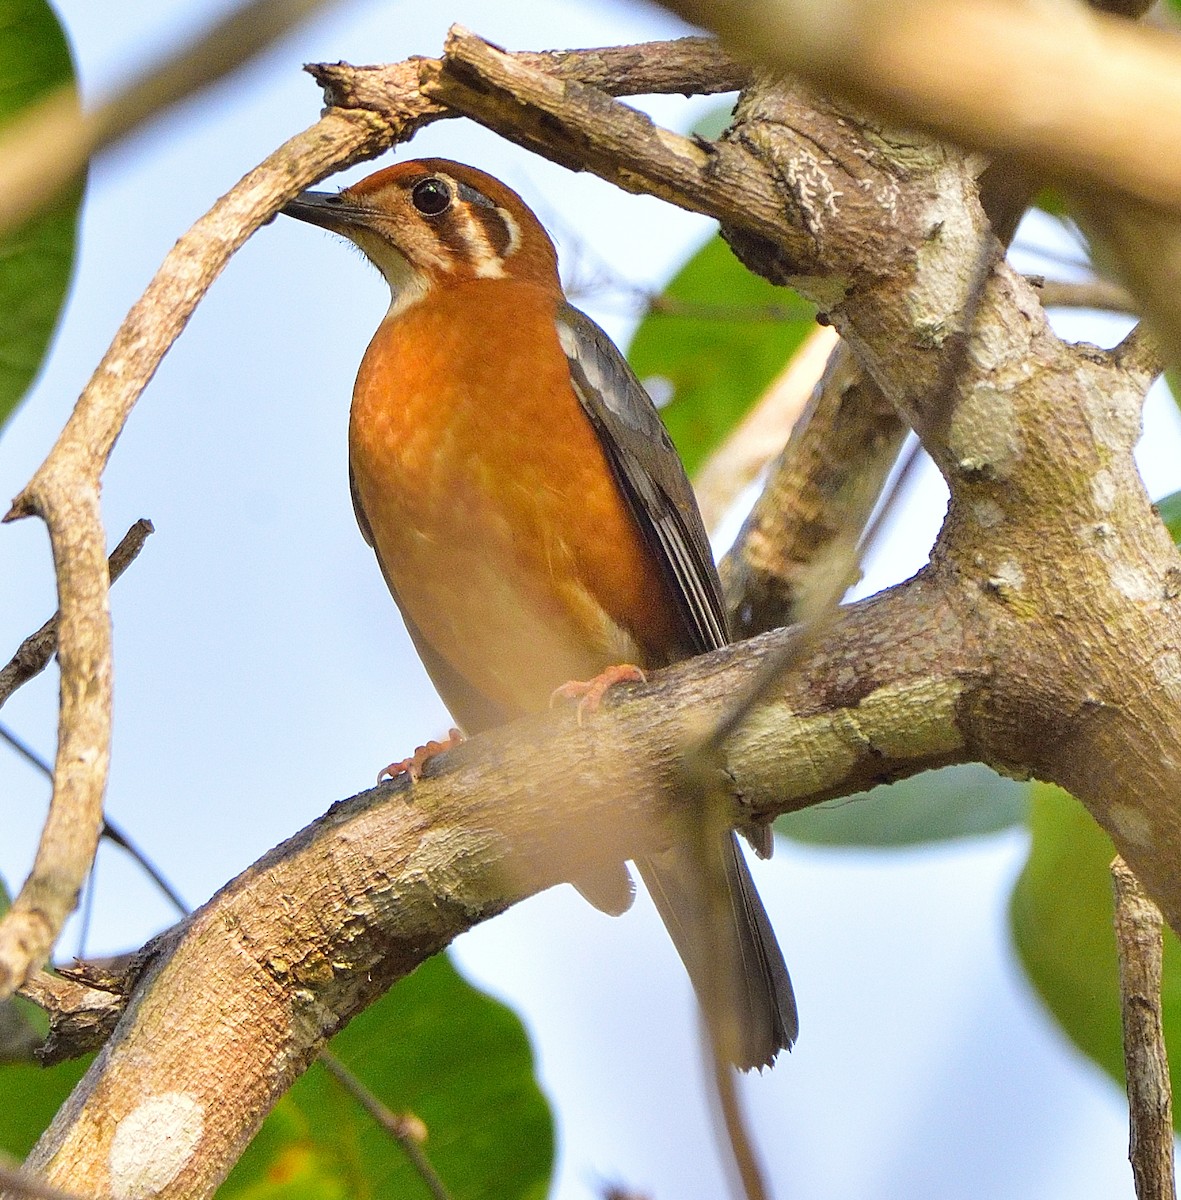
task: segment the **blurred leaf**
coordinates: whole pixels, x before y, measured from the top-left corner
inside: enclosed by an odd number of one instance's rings
[[[20,1161],[25,1157],[83,1075],[93,1055],[47,1068],[25,1063],[0,1067],[0,1150]]]
[[[47,1024],[42,1027],[41,1010],[19,996],[0,1002],[0,1066],[31,1061],[33,1050],[43,1042]],[[11,903],[5,882],[0,877],[0,918],[6,913]],[[4,1085],[0,1081],[0,1095]]]
[[[1164,376],[1165,383],[1175,405],[1181,409],[1181,375],[1174,369],[1170,367],[1165,369]],[[1176,535],[1173,540],[1177,540]]]
[[[553,1163],[553,1128],[548,1106],[533,1076],[532,1054],[516,1014],[464,982],[444,954],[428,961],[347,1026],[330,1044],[331,1050],[395,1113],[412,1112],[424,1121],[429,1133],[424,1149],[454,1200],[541,1200],[547,1193]],[[275,1109],[219,1193],[220,1200],[318,1200],[379,1198],[429,1199],[429,1193],[399,1147],[319,1064],[314,1064]]]
[[[82,194],[81,181],[51,207],[0,240],[0,311],[4,317],[0,330],[0,427],[6,422],[39,371],[63,305],[73,268],[78,210]],[[73,83],[74,73],[65,33],[46,0],[0,0],[0,125],[56,87]]]
[[[1124,1076],[1118,974],[1109,865],[1116,852],[1110,841],[1079,802],[1058,788],[1039,783],[1031,786],[1030,826],[1032,839],[1029,857],[1011,897],[1010,912],[1012,935],[1025,970],[1045,1004],[1074,1043],[1122,1085]],[[1181,944],[1166,926],[1162,1007],[1167,1040],[1179,1046],[1173,1032],[1181,1027]],[[1173,1091],[1181,1087],[1181,1063],[1176,1052],[1170,1054]]]
[[[1156,502],[1156,507],[1159,514],[1175,543],[1181,542],[1181,492],[1176,492]]]
[[[1062,195],[1058,189],[1051,187],[1043,187],[1035,195],[1032,202],[1033,206],[1038,208],[1050,215],[1065,221],[1069,216],[1069,212]]]
[[[706,140],[714,141],[733,123],[734,102],[730,100],[712,107],[699,118],[692,127],[691,134]]]
[[[678,272],[656,304],[660,311],[651,311],[638,326],[627,356],[642,381],[661,380],[654,394],[671,389],[671,401],[660,412],[691,476],[726,437],[785,366],[805,336],[815,327],[814,308],[789,289],[777,287],[746,269],[716,234]]]
[[[1022,822],[1027,812],[1026,786],[1001,776],[982,764],[967,764],[924,773],[862,793],[780,816],[775,822],[776,831],[801,842],[833,846],[896,847],[989,834]]]

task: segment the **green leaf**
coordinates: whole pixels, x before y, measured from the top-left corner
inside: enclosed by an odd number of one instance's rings
[[[1181,492],[1176,492],[1156,502],[1157,511],[1168,530],[1175,543],[1181,543]]]
[[[329,1048],[395,1113],[411,1112],[425,1122],[429,1136],[423,1148],[454,1200],[541,1200],[546,1195],[553,1163],[553,1125],[548,1106],[534,1079],[531,1050],[522,1026],[513,1012],[467,984],[442,954],[426,962],[334,1038]],[[400,1148],[318,1063],[313,1065],[275,1109],[219,1193],[220,1200],[362,1200],[369,1197],[428,1200],[430,1194]]]
[[[671,388],[672,397],[661,414],[691,476],[726,437],[785,366],[805,336],[815,326],[814,308],[788,289],[777,287],[744,268],[721,238],[715,235],[690,259],[669,284],[656,306],[640,323],[627,355],[642,381],[661,380],[657,393]]]
[[[1064,221],[1069,218],[1069,210],[1060,191],[1056,188],[1047,186],[1038,190],[1032,201],[1032,205],[1052,216]]]
[[[1045,1004],[1074,1043],[1122,1085],[1124,1076],[1117,958],[1112,924],[1113,910],[1109,865],[1116,850],[1080,803],[1058,788],[1038,783],[1031,786],[1030,826],[1032,837],[1029,857],[1011,897],[1010,918],[1013,938],[1025,970]],[[1173,1032],[1181,1027],[1181,944],[1166,926],[1162,1004],[1166,1040],[1172,1042],[1170,1069],[1174,1094],[1181,1085],[1181,1065]]]
[[[38,374],[64,302],[73,268],[78,210],[83,192],[80,180],[49,208],[0,239],[0,427],[7,420]],[[73,84],[74,73],[65,33],[46,0],[0,0],[0,125],[59,86]]]
[[[967,764],[924,773],[899,782],[781,816],[775,822],[776,831],[804,843],[838,846],[896,847],[989,834],[1024,821],[1027,807],[1025,786],[1001,776],[982,764]]]
[[[12,997],[0,1003],[0,1066],[32,1061],[33,1050],[44,1041],[48,1026],[40,1009],[20,997]],[[4,916],[11,904],[9,893],[3,879],[0,877],[0,917]]]
[[[19,1161],[25,1157],[83,1075],[93,1055],[47,1068],[25,1063],[0,1067],[0,1150]]]

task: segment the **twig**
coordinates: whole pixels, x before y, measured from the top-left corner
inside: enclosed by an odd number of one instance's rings
[[[186,915],[191,911],[179,894],[156,866],[119,826],[115,825],[108,817],[104,817],[102,836],[128,853],[173,905],[181,915]],[[6,726],[0,723],[0,737],[52,782],[53,770],[46,761]]]
[[[558,80],[574,81],[614,96],[663,93],[712,94],[736,91],[750,83],[750,68],[726,54],[714,38],[688,37],[674,40],[589,49],[534,52],[505,52],[513,61]],[[439,60],[423,58],[406,63],[369,66],[340,63],[309,64],[306,68],[324,89],[326,104],[344,108],[361,108],[393,118],[407,86],[406,66],[414,66],[413,82],[416,86],[421,66],[429,64],[432,72],[441,66]],[[437,103],[424,118],[428,120],[452,118],[460,114]]]
[[[319,1056],[319,1061],[370,1115],[402,1148],[408,1159],[435,1200],[451,1200],[450,1195],[421,1146],[427,1136],[427,1130],[421,1119],[409,1113],[395,1114],[334,1055],[323,1049]]]
[[[1119,962],[1124,1051],[1130,1127],[1129,1152],[1138,1200],[1175,1200],[1171,1085],[1161,1016],[1162,942],[1162,916],[1119,855],[1111,863],[1115,908],[1115,929]]]
[[[1112,355],[1119,365],[1131,373],[1140,377],[1145,381],[1146,385],[1162,373],[1166,365],[1157,339],[1142,319],[1129,332],[1125,337],[1112,351]]]
[[[235,70],[333,0],[254,0],[221,20],[181,52],[141,76],[90,113],[80,113],[73,85],[55,91],[17,120],[0,139],[0,160],[6,164],[0,179],[0,234],[52,200],[96,152],[120,139],[166,109]]]
[[[814,247],[806,231],[784,220],[782,198],[773,181],[743,149],[728,142],[706,143],[659,127],[645,114],[577,81],[556,79],[522,57],[501,50],[457,24],[449,31],[441,60],[421,60],[419,90],[426,97],[469,116],[512,141],[574,170],[589,170],[626,191],[654,195],[680,207],[713,215],[722,222],[775,241],[787,253],[804,259]]]
[[[1037,286],[1043,305],[1048,308],[1055,307],[1088,308],[1106,311],[1135,314],[1139,312],[1139,306],[1130,292],[1120,284],[1101,278],[1074,282],[1046,279],[1041,280]]]
[[[769,1194],[764,1177],[745,1119],[737,1089],[735,1071],[713,1049],[708,1032],[703,1029],[703,1041],[707,1048],[710,1068],[712,1072],[715,1094],[740,1184],[745,1200],[768,1200]]]
[[[37,630],[23,641],[11,659],[0,671],[0,705],[6,702],[13,692],[41,672],[50,661],[56,649],[59,613],[56,613]],[[155,530],[150,520],[141,518],[133,524],[112,552],[108,560],[109,581],[114,583],[138,555],[148,536]]]

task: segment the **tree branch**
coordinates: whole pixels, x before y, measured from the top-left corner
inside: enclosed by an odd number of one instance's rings
[[[327,0],[254,0],[226,16],[180,52],[132,82],[93,111],[80,111],[75,87],[70,84],[50,94],[6,129],[0,141],[0,159],[6,166],[0,177],[0,235],[52,200],[97,152],[122,138],[163,111],[232,72],[326,4]]]
[[[0,924],[0,999],[8,996],[44,961],[76,899],[97,847],[109,757],[111,689],[111,652],[108,598],[109,579],[99,501],[99,481],[114,443],[135,403],[201,297],[245,238],[284,202],[349,157],[375,152],[393,136],[387,123],[366,114],[333,113],[285,145],[231,191],[175,245],[142,298],[130,312],[79,401],[48,458],[14,502],[6,520],[38,513],[46,521],[53,551],[59,598],[58,654],[61,670],[59,733],[53,796],[32,872]]]
[[[734,132],[716,148],[677,138],[602,93],[545,75],[458,30],[440,64],[420,63],[423,95],[405,92],[403,133],[444,99],[556,159],[723,217],[730,242],[769,276],[793,280],[830,314],[869,378],[917,430],[949,483],[952,505],[930,566],[907,584],[837,615],[725,746],[722,781],[735,823],[744,824],[945,762],[975,760],[1062,783],[1089,805],[1176,929],[1181,921],[1181,563],[1144,493],[1132,457],[1148,375],[1143,357],[1065,345],[1049,330],[1033,289],[1005,265],[975,196],[976,163],[919,136],[881,130],[798,87],[759,87],[744,95]],[[270,1105],[329,1035],[392,982],[473,923],[546,886],[658,846],[679,792],[682,751],[709,729],[792,631],[780,631],[676,667],[623,694],[583,730],[559,713],[484,735],[447,754],[421,783],[358,795],[267,856],[152,948],[127,1011],[107,1048],[33,1154],[48,1179],[125,1193],[140,1187],[147,1171],[160,1198],[209,1195]],[[376,118],[350,143],[359,154],[400,132]],[[174,1134],[168,1163],[158,1165],[159,1130]]]
[[[1129,1157],[1133,1168],[1137,1200],[1175,1200],[1174,1175],[1174,1140],[1171,1087],[1162,1023],[1161,996],[1163,949],[1161,913],[1142,891],[1136,879],[1119,856],[1111,864],[1115,909],[1115,929],[1119,961],[1124,1053],[1130,1121]]]
[[[0,705],[4,704],[15,691],[37,675],[48,665],[57,647],[57,630],[60,613],[55,613],[39,629],[24,640],[11,659],[0,671]],[[154,530],[150,521],[141,519],[133,524],[112,552],[108,560],[108,574],[110,583],[114,583],[138,555],[148,537]]]
[[[152,1193],[162,1199],[211,1195],[271,1105],[339,1026],[460,932],[535,891],[659,845],[669,806],[677,803],[675,780],[681,747],[716,716],[786,634],[781,632],[661,671],[649,684],[621,689],[594,720],[579,726],[574,713],[556,712],[479,736],[438,758],[417,785],[386,785],[339,803],[315,824],[271,852],[183,923],[147,947],[127,1010],[107,1046],[29,1159],[44,1179],[97,1195],[126,1190],[147,1157],[158,1156],[161,1130],[176,1131],[175,1173]],[[725,762],[734,817],[762,817],[955,759],[965,752],[956,712],[975,685],[961,629],[941,605],[938,586],[919,578],[900,590],[850,610],[799,671],[733,742]],[[138,1143],[136,1133],[150,1115],[157,1136]],[[122,1139],[118,1178],[110,1167],[114,1139]]]

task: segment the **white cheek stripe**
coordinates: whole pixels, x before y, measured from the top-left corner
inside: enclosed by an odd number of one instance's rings
[[[481,222],[475,218],[470,209],[466,206],[457,210],[456,215],[462,215],[465,240],[468,248],[475,275],[481,278],[502,278],[505,274],[502,257],[494,249]]]
[[[498,206],[495,210],[503,222],[509,234],[509,241],[502,257],[507,259],[519,250],[521,243],[521,236],[519,224],[509,211]]]

